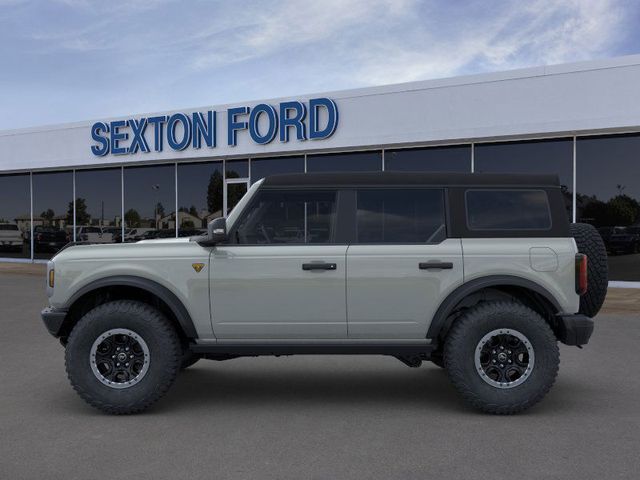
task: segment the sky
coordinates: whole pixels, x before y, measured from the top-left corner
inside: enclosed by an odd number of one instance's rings
[[[239,102],[328,91],[603,58],[640,53],[640,2],[633,0],[529,0],[525,1],[461,0],[280,0],[178,1],[0,0],[0,130],[131,115],[142,113]]]

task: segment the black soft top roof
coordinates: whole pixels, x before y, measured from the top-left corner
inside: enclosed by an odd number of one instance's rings
[[[559,187],[559,179],[557,175],[545,174],[496,174],[474,173],[435,173],[413,172],[342,172],[338,173],[307,173],[274,175],[265,178],[263,186],[370,186],[402,185],[407,186],[429,185],[446,186],[507,186],[520,187],[525,186],[548,187]]]

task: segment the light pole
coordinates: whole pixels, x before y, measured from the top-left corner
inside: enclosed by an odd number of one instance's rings
[[[153,184],[151,189],[155,191],[154,200],[154,218],[155,230],[158,230],[158,217],[157,208],[159,201],[159,193],[160,185],[158,184]]]

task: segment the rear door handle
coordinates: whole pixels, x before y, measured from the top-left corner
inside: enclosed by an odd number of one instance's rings
[[[431,261],[429,262],[420,262],[419,265],[419,269],[421,270],[440,269],[438,270],[447,269],[452,269],[453,267],[453,263],[451,262],[445,262]]]
[[[337,270],[337,264],[335,263],[315,262],[310,263],[302,263],[302,269],[306,271],[317,270]]]

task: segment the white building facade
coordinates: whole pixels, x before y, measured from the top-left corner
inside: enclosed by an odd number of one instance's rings
[[[556,173],[565,192],[569,219],[592,223],[599,229],[610,251],[611,280],[632,285],[640,280],[640,55],[598,61],[545,67],[225,105],[0,132],[0,260],[33,261],[49,258],[67,241],[123,242],[139,239],[191,235],[205,227],[208,221],[229,211],[251,183],[269,174],[328,171],[422,171]]]

